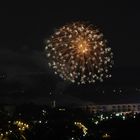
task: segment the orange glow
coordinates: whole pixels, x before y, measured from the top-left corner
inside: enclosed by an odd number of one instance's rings
[[[83,53],[84,54],[88,52],[88,45],[87,44],[83,42],[83,44],[82,42],[79,46],[78,44],[78,49],[79,53]]]

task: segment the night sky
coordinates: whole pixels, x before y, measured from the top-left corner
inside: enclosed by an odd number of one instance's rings
[[[100,1],[92,1],[92,3],[87,0],[84,2],[79,2],[75,3],[74,1],[57,3],[37,3],[31,4],[23,3],[17,4],[9,3],[1,6],[0,11],[0,84],[0,98],[1,102],[13,102],[17,103],[21,101],[26,102],[36,101],[39,103],[43,102],[44,103],[50,99],[50,93],[55,94],[55,98],[59,100],[62,103],[70,103],[75,101],[76,103],[95,102],[99,103],[122,102],[139,102],[140,98],[140,92],[134,92],[134,89],[140,88],[140,15],[140,11],[139,4],[133,1],[119,2],[112,2],[104,0]],[[108,41],[108,46],[112,48],[114,55],[115,64],[112,71],[113,78],[106,80],[102,83],[80,86],[74,85],[64,81],[57,76],[48,68],[44,50],[45,44],[45,40],[59,27],[73,21],[87,21],[97,27],[103,32],[105,37]],[[123,89],[123,93],[112,93],[112,89]]]

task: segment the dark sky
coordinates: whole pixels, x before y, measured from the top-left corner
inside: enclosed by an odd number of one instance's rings
[[[97,94],[97,90],[102,91],[102,89],[112,89],[121,87],[126,89],[131,88],[140,87],[140,22],[140,12],[139,3],[135,1],[129,1],[123,2],[115,1],[111,2],[106,0],[98,1],[89,1],[88,0],[81,2],[68,1],[59,3],[60,2],[34,3],[30,4],[26,3],[6,3],[5,5],[1,5],[0,12],[0,67],[1,79],[0,81],[1,99],[10,100],[11,97],[13,101],[15,97],[19,98],[21,97],[26,100],[40,98],[44,98],[48,96],[48,92],[61,93],[66,94],[71,101],[70,96],[84,100],[84,99],[92,101],[104,101],[119,100],[123,97],[117,96],[107,91],[106,95]],[[87,21],[96,26],[103,32],[105,37],[108,41],[108,44],[112,49],[114,53],[114,58],[115,64],[112,73],[113,77],[103,83],[98,83],[94,85],[76,86],[65,82],[54,75],[47,65],[47,59],[45,58],[44,49],[45,45],[44,43],[45,39],[59,27],[69,22],[73,22],[74,21]],[[126,99],[130,98],[139,99],[138,95],[131,92],[126,95],[122,98]],[[4,73],[7,77],[2,77]]]

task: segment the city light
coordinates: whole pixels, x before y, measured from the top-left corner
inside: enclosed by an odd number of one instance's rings
[[[111,136],[109,134],[105,133],[102,137],[103,138],[110,138]]]
[[[29,129],[29,125],[26,123],[21,122],[23,121],[15,121],[14,124],[17,125],[18,129],[21,131],[26,131],[24,130]]]
[[[83,136],[85,136],[87,134],[88,128],[84,126],[86,125],[84,125],[80,122],[74,122],[74,123],[80,130],[81,128],[83,132]]]

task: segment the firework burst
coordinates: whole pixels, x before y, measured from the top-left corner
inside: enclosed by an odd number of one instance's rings
[[[104,38],[102,33],[100,33],[98,29],[92,25],[85,24],[85,23],[76,22],[74,23],[68,24],[58,29],[46,42],[46,48],[45,46],[46,54],[47,58],[48,56],[49,62],[49,66],[53,68],[55,73],[65,80],[78,83],[78,84],[93,83],[98,80],[102,82],[104,78],[108,78],[112,76],[109,73],[110,68],[112,68],[113,60],[113,53],[111,52],[111,48],[107,47],[106,42]]]

